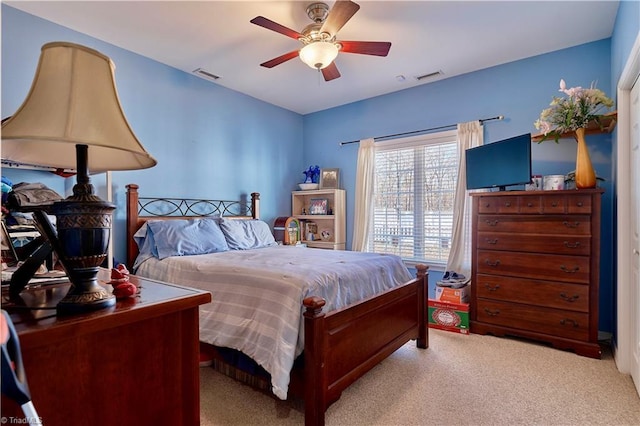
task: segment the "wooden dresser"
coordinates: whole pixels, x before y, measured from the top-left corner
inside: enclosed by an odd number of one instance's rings
[[[130,281],[140,287],[140,296],[118,301],[115,307],[84,314],[57,317],[54,310],[30,310],[4,302],[2,307],[9,312],[19,337],[25,370],[34,407],[45,426],[91,425],[199,425],[198,306],[211,300],[211,293],[132,276]],[[27,290],[22,293],[23,304],[31,308],[53,306],[66,294],[69,284]],[[15,402],[2,396],[2,417],[10,423],[25,423],[22,411]],[[109,279],[108,271],[102,270],[99,277],[103,282]]]
[[[567,349],[588,357],[601,358],[601,349],[598,343],[598,314],[600,238],[601,189],[557,191],[515,191],[472,194],[473,205],[472,274],[470,317],[471,333],[518,336],[546,342],[559,349]]]

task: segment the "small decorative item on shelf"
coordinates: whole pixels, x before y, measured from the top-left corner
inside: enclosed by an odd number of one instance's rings
[[[320,169],[318,165],[310,166],[308,170],[304,171],[305,179],[303,183],[298,184],[301,190],[314,190],[318,189],[319,185],[320,173]]]
[[[301,229],[299,220],[293,217],[279,217],[275,220],[273,229],[276,241],[285,245],[295,245],[301,238],[300,233]]]
[[[310,190],[314,190],[318,189],[319,185],[320,184],[314,183],[299,183],[298,185],[301,190],[306,191]]]
[[[314,165],[316,166],[309,166],[309,167],[306,171],[302,171],[305,176],[305,183],[319,183],[320,169],[318,165]]]
[[[542,111],[539,118],[534,124],[536,128],[542,130],[544,135],[540,142],[552,136],[556,142],[565,133],[573,133],[578,144],[577,151],[575,181],[577,189],[592,188],[596,187],[596,177],[585,141],[585,130],[594,123],[603,127],[601,120],[603,116],[600,112],[604,107],[609,108],[613,106],[613,101],[593,85],[588,90],[581,87],[566,88],[566,83],[561,78],[559,91],[568,96],[563,98],[553,97],[550,107]]]

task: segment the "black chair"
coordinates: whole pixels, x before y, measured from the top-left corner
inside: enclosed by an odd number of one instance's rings
[[[2,342],[1,349],[2,354],[1,361],[1,393],[18,403],[22,408],[25,418],[29,425],[34,426],[42,426],[42,420],[38,415],[32,402],[26,378],[18,336],[10,317],[6,311],[2,310],[2,322],[5,322],[8,330],[8,336],[7,340]]]

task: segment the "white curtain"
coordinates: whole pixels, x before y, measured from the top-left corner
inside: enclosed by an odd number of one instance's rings
[[[357,166],[354,219],[352,245],[352,251],[366,251],[368,244],[369,230],[372,219],[372,207],[375,176],[375,155],[374,138],[360,140],[358,155]]]
[[[465,149],[479,146],[483,144],[483,127],[480,121],[474,121],[472,122],[462,123],[458,124],[457,129],[459,160],[459,166],[454,205],[452,236],[452,242],[446,269],[448,271],[455,271],[469,277],[471,272],[471,254],[470,250],[471,240],[471,201],[466,189],[466,172]]]

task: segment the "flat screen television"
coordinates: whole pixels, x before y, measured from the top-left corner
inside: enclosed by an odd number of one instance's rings
[[[466,189],[498,188],[504,190],[510,186],[525,184],[531,182],[531,133],[518,136],[468,149],[465,151],[466,171]]]

